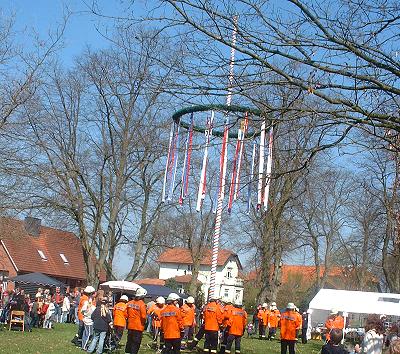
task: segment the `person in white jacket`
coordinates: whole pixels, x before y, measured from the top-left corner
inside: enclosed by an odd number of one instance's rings
[[[383,323],[379,316],[380,315],[369,315],[366,322],[365,329],[365,334],[364,339],[362,345],[362,353],[367,354],[382,354],[384,341],[383,338],[384,328]]]
[[[55,319],[55,315],[56,309],[55,304],[52,302],[50,302],[46,312],[44,321],[43,326],[43,328],[51,329],[53,327],[53,323]]]
[[[95,293],[90,295],[87,301],[85,301],[81,309],[81,313],[83,314],[83,318],[84,330],[82,337],[82,348],[83,350],[87,350],[90,339],[93,333],[93,321],[91,318],[91,316],[96,307],[95,306],[94,297],[95,299]]]
[[[68,315],[70,311],[70,305],[71,307],[69,295],[65,295],[67,296],[64,296],[62,307],[62,316],[61,321],[62,323],[66,323],[67,321]]]

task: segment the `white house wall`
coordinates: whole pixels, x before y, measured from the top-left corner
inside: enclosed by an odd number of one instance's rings
[[[243,301],[243,280],[239,278],[239,267],[235,257],[231,257],[225,265],[217,267],[216,280],[216,292],[221,297],[226,297],[231,301],[240,300],[238,301]],[[178,276],[192,274],[190,265],[186,264],[166,263],[161,263],[160,265],[159,278],[164,280]],[[202,290],[206,297],[207,296],[210,283],[210,277],[211,273],[209,265],[201,265],[199,270],[198,279],[202,284]],[[230,278],[228,278],[228,270],[230,273]]]

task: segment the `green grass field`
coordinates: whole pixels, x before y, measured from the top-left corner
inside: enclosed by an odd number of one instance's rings
[[[31,332],[22,333],[17,331],[9,331],[6,329],[0,330],[0,353],[14,354],[21,353],[48,354],[79,353],[84,353],[80,349],[71,344],[70,340],[74,337],[76,326],[69,324],[56,324],[56,328],[52,330],[40,329],[35,329]],[[280,345],[278,341],[273,342],[261,341],[255,338],[248,339],[244,337],[242,341],[242,353],[249,353],[280,354]],[[305,345],[298,344],[297,349],[297,354],[315,354],[320,353],[322,342],[312,341]],[[147,348],[146,344],[150,342],[150,337],[146,334],[143,339],[140,353],[149,354],[155,352]],[[124,349],[119,352],[124,354]],[[123,337],[126,338],[126,333]]]

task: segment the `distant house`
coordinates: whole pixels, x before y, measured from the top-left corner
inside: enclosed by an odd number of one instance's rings
[[[48,227],[43,226],[40,219],[29,217],[22,221],[17,219],[2,217],[0,220],[0,277],[3,279],[34,272],[40,272],[56,279],[72,287],[78,286],[82,286],[86,284],[86,274],[82,248],[80,241],[73,233]]]
[[[216,290],[218,295],[233,301],[237,299],[243,301],[243,279],[239,276],[242,269],[241,263],[237,254],[229,250],[221,249],[218,256],[216,280]],[[157,261],[159,265],[159,279],[174,279],[183,292],[186,284],[190,282],[193,266],[193,261],[191,255],[190,250],[185,248],[171,248],[162,253],[159,257]],[[206,250],[200,264],[200,269],[197,279],[200,283],[202,291],[206,298],[210,286],[211,264],[211,250]]]

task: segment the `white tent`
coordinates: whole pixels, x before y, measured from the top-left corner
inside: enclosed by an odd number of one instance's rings
[[[400,294],[353,291],[326,289],[321,289],[311,301],[309,307],[311,314],[311,318],[312,326],[325,321],[329,314],[331,309],[336,309],[341,312],[347,313],[368,314],[382,314],[394,316],[400,316]]]

